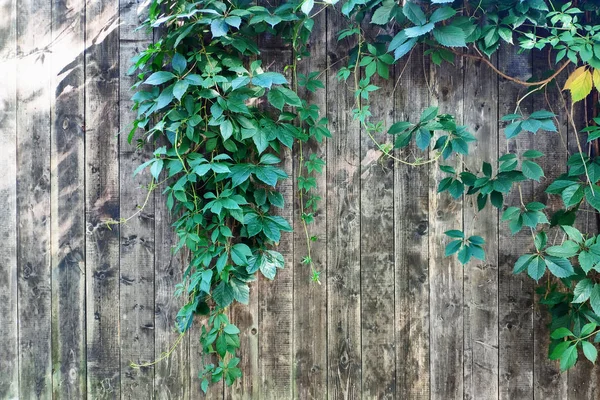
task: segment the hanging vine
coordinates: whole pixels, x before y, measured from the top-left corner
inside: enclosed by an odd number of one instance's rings
[[[532,251],[516,260],[514,273],[526,272],[537,281],[547,273],[556,278],[539,290],[552,315],[550,358],[560,360],[562,371],[575,365],[579,348],[592,363],[598,358],[595,343],[600,341],[600,291],[596,271],[600,271],[600,240],[592,234],[583,233],[572,226],[583,202],[600,211],[600,160],[589,156],[577,139],[579,151],[568,158],[568,171],[549,184],[546,193],[561,196],[564,208],[550,215],[544,204],[536,201],[505,207],[505,197],[527,180],[540,182],[545,173],[536,160],[545,155],[534,149],[484,162],[478,171],[458,170],[444,163],[447,159],[469,157],[469,145],[476,140],[467,127],[457,124],[455,117],[429,106],[417,121],[398,121],[388,127],[372,118],[368,96],[379,88],[371,82],[374,76],[389,80],[390,68],[422,43],[433,63],[454,62],[457,57],[477,58],[503,78],[529,88],[525,96],[537,96],[575,65],[564,86],[575,104],[600,87],[600,25],[595,25],[599,11],[594,3],[535,0],[422,1],[360,0],[315,2],[308,0],[267,7],[244,1],[151,0],[143,28],[160,28],[161,37],[136,57],[130,72],[137,75],[133,100],[138,114],[128,140],[137,138],[139,146],[155,146],[153,158],[140,165],[136,173],[148,167],[153,178],[148,190],[161,189],[171,213],[177,217],[173,226],[179,239],[175,250],[189,249],[188,266],[174,294],[185,299],[175,324],[182,334],[195,322],[201,324],[200,342],[206,355],[215,354],[219,361],[215,366],[209,359],[200,374],[202,390],[223,378],[229,386],[242,375],[235,354],[240,345],[239,330],[228,318],[225,310],[235,301],[248,304],[251,283],[258,273],[272,280],[285,261],[277,250],[282,234],[293,229],[275,210],[288,207],[276,184],[291,177],[280,167],[283,154],[296,143],[301,167],[297,176],[300,219],[308,251],[302,262],[311,268],[307,276],[319,283],[319,267],[311,258],[311,227],[319,200],[314,173],[321,173],[325,162],[315,154],[306,154],[304,142],[321,142],[330,135],[326,119],[317,105],[308,103],[297,95],[299,85],[312,92],[324,88],[320,71],[298,74],[298,63],[309,55],[307,44],[314,24],[313,17],[326,10],[347,16],[348,28],[339,32],[339,39],[356,43],[337,75],[355,93],[354,117],[385,156],[412,166],[434,164],[449,176],[439,182],[438,191],[456,199],[475,195],[478,211],[490,205],[499,209],[513,234],[525,229],[532,231]],[[503,43],[523,51],[553,50],[555,68],[545,77],[526,83],[499,70],[489,59]],[[515,112],[502,117],[506,138],[557,131],[554,112],[539,109],[527,114],[519,107],[523,98],[516,100]],[[257,39],[265,34],[282,39],[294,54],[289,77],[262,64]],[[485,239],[477,235],[450,229],[446,255],[456,255],[461,263],[485,258]],[[587,135],[588,142],[600,138],[597,117],[584,127],[575,126],[572,107],[567,109],[573,129]],[[550,229],[562,231],[561,240],[548,243]],[[379,134],[391,134],[394,143],[378,144]],[[409,144],[422,152],[404,153]]]

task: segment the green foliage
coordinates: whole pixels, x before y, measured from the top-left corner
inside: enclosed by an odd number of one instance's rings
[[[189,254],[183,282],[176,286],[176,295],[184,297],[184,305],[178,312],[175,325],[181,333],[188,331],[193,323],[201,323],[200,343],[205,355],[214,354],[219,364],[207,363],[200,373],[202,391],[206,391],[209,384],[224,379],[229,386],[242,375],[236,353],[240,345],[239,329],[227,319],[226,309],[235,301],[248,305],[251,283],[258,273],[271,280],[284,265],[284,257],[273,249],[284,233],[292,231],[291,224],[274,211],[285,206],[283,196],[277,189],[278,182],[290,178],[280,166],[282,152],[296,143],[311,141],[321,142],[330,135],[326,120],[316,106],[299,98],[296,83],[313,92],[324,87],[318,72],[295,76],[296,66],[292,65],[292,81],[280,72],[267,70],[258,56],[256,37],[266,34],[277,36],[290,44],[298,59],[309,54],[305,45],[313,25],[311,20],[291,2],[272,9],[243,2],[199,1],[178,1],[164,9],[158,0],[151,2],[144,26],[161,29],[161,38],[134,58],[130,73],[137,75],[133,99],[137,117],[129,137],[130,142],[140,128],[144,129],[142,142],[152,145],[162,143],[154,152],[153,158],[140,165],[136,173],[148,167],[154,180],[160,183],[169,209],[177,218],[173,225],[179,239],[175,251],[187,249]],[[305,164],[306,174],[298,177],[299,189],[307,198],[302,220],[309,221],[319,205],[314,174],[323,172],[324,161],[310,153]],[[382,63],[390,58],[384,54],[376,62],[376,69],[383,73]],[[310,4],[304,3],[301,10],[308,13]],[[319,276],[311,262],[312,278]],[[309,251],[312,238],[307,237]]]
[[[201,323],[200,341],[205,354],[215,355],[218,364],[207,363],[199,375],[204,392],[210,383],[224,379],[229,386],[242,375],[236,353],[240,345],[239,329],[227,319],[226,310],[233,302],[249,303],[250,285],[258,273],[271,280],[284,265],[284,257],[272,248],[292,226],[275,212],[286,205],[277,183],[290,178],[281,166],[282,151],[296,145],[298,158],[297,195],[308,252],[301,263],[310,267],[312,280],[319,283],[319,272],[313,264],[310,245],[319,238],[310,235],[308,226],[314,221],[319,202],[316,175],[323,172],[325,162],[315,154],[304,154],[302,144],[311,141],[319,144],[330,135],[327,117],[299,95],[298,86],[311,93],[323,88],[322,70],[299,75],[296,63],[310,56],[307,44],[314,22],[311,18],[337,1],[302,0],[268,8],[242,1],[151,0],[145,28],[158,28],[159,39],[135,57],[130,73],[136,75],[134,105],[137,115],[128,139],[155,146],[153,157],[137,167],[136,174],[148,167],[153,179],[150,188],[161,186],[169,209],[177,218],[173,225],[179,239],[175,251],[187,249],[189,264],[175,294],[183,297],[185,304],[177,315],[176,328],[183,333],[195,323]],[[483,162],[478,171],[444,165],[441,161],[466,158],[475,139],[468,127],[457,124],[455,117],[432,106],[423,111],[418,121],[398,121],[387,127],[382,121],[373,121],[369,101],[380,87],[375,80],[388,79],[394,65],[421,45],[433,63],[454,62],[456,56],[468,54],[493,66],[489,58],[504,43],[522,51],[554,49],[556,68],[544,80],[531,83],[502,75],[531,89],[517,101],[514,113],[501,117],[506,138],[510,141],[519,135],[540,134],[558,135],[555,113],[542,109],[525,114],[519,107],[524,98],[542,92],[570,64],[578,65],[562,89],[570,91],[572,103],[582,100],[600,86],[600,25],[596,25],[598,6],[595,2],[550,2],[543,0],[475,0],[462,3],[442,0],[428,2],[347,0],[337,8],[348,21],[348,28],[338,32],[338,39],[355,43],[336,75],[353,87],[355,103],[351,113],[384,156],[412,166],[434,163],[447,175],[441,179],[436,190],[455,199],[474,195],[477,211],[490,205],[502,211],[502,220],[514,235],[524,229],[531,232],[533,247],[515,261],[514,273],[526,273],[537,282],[545,276],[553,277],[538,293],[552,316],[549,358],[560,361],[561,370],[569,369],[577,362],[579,351],[590,361],[596,362],[600,305],[600,288],[595,274],[600,271],[600,241],[573,228],[577,213],[585,203],[600,212],[600,159],[588,156],[582,149],[568,159],[568,171],[549,183],[538,160],[545,155],[534,149],[504,154],[496,161]],[[456,255],[461,264],[485,259],[485,239],[459,230],[449,230],[446,256]],[[293,50],[294,62],[282,71],[273,71],[263,65],[256,42],[260,35],[277,36]],[[560,197],[565,208],[552,212],[540,201],[506,205],[507,195],[527,181],[545,185],[547,195]],[[580,131],[591,141],[600,138],[600,128],[591,124]],[[393,143],[379,144],[376,138],[388,135]],[[372,37],[368,24],[385,34]],[[586,21],[584,11],[591,11],[592,18]]]

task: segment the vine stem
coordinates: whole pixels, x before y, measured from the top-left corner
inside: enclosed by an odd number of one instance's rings
[[[467,53],[460,53],[455,51],[451,51],[456,55],[471,58],[484,62],[489,67],[496,73],[500,76],[508,80],[519,84],[523,86],[533,86],[546,85],[558,76],[571,62],[568,60],[559,67],[551,76],[541,81],[533,82],[527,82],[511,76],[506,74],[498,69],[492,62],[485,57],[481,53],[477,47],[473,47],[478,54],[478,55],[471,54]]]
[[[161,356],[154,360],[150,362],[139,364],[134,363],[130,363],[130,367],[135,369],[139,369],[139,368],[152,366],[156,364],[165,359],[169,358],[173,352],[181,342],[182,338],[184,337],[185,333],[180,333],[179,337],[177,339],[168,351],[166,352],[161,353]]]

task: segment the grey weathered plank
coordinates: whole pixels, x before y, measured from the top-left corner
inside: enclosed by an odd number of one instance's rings
[[[149,145],[137,150],[136,142],[130,143],[126,140],[137,112],[131,110],[133,104],[130,99],[133,93],[129,88],[136,82],[134,76],[128,76],[127,72],[131,64],[130,60],[152,42],[152,36],[145,30],[135,30],[144,16],[137,13],[137,1],[122,1],[120,7],[120,41],[119,58],[120,62],[119,93],[120,102],[119,117],[120,124],[119,185],[120,214],[125,220],[120,229],[120,270],[121,390],[121,397],[125,399],[151,398],[154,393],[154,366],[131,368],[130,363],[141,364],[151,362],[155,359],[155,306],[155,275],[154,261],[155,251],[154,214],[154,193],[149,192],[149,183],[153,181],[148,169],[136,176],[132,174],[139,165],[154,156]]]
[[[86,313],[87,335],[87,376],[88,396],[92,398],[121,398],[120,371],[119,294],[119,225],[107,226],[106,221],[119,219],[119,167],[118,163],[119,101],[119,57],[118,0],[108,0],[86,4],[86,45],[85,64],[86,86],[85,97],[86,137],[85,148],[86,166],[85,170],[86,248]]]
[[[452,199],[447,193],[439,194],[437,188],[440,180],[449,176],[434,165],[431,169],[429,184],[430,191],[429,198],[430,232],[429,238],[430,272],[430,322],[431,386],[431,399],[463,398],[463,267],[455,257],[445,257],[444,253],[447,240],[443,232],[452,229],[462,229],[462,201]],[[463,60],[458,56],[454,66],[446,64],[439,67],[431,66],[432,78],[430,83],[433,91],[432,103],[437,104],[441,113],[454,114],[459,125],[463,120]],[[454,157],[442,163],[462,169],[457,159]]]
[[[482,211],[478,212],[476,196],[468,196],[464,203],[464,230],[466,234],[482,236],[485,240],[486,260],[482,261],[475,259],[464,267],[464,399],[498,399],[498,216],[498,210],[489,203]],[[481,172],[482,162],[487,162],[493,165],[493,174],[497,173],[498,135],[498,75],[480,61],[468,59],[465,62],[465,76],[469,77],[464,84],[464,123],[477,139],[469,156],[465,158],[465,167],[473,172]]]
[[[303,258],[308,255],[306,244],[309,236],[315,236],[319,239],[311,244],[311,257],[315,267],[320,273],[321,282],[327,282],[327,224],[327,213],[325,201],[319,201],[317,210],[314,214],[314,223],[307,225],[308,233],[303,229],[302,216],[303,211],[300,207],[300,196],[297,192],[294,207],[294,256],[293,260],[294,298],[293,350],[294,358],[294,398],[306,398],[315,399],[327,397],[327,285],[312,281],[310,267],[302,262]],[[325,160],[327,148],[326,142],[319,143],[313,140],[301,146],[297,142],[294,151],[293,177],[314,175],[317,183],[317,189],[303,195],[303,201],[305,208],[308,199],[313,195],[325,200],[327,195],[326,180],[326,165],[322,174],[314,173],[309,175],[304,163],[313,155]],[[326,14],[323,12],[315,17],[309,46],[310,56],[298,61],[298,72],[306,75],[314,71],[325,71],[327,64]],[[326,89],[320,89],[313,93],[299,86],[299,96],[310,104],[318,105],[324,118],[327,112]],[[297,181],[293,188],[298,191]]]
[[[50,103],[50,59],[48,49],[51,39],[51,2],[47,0],[20,1],[17,16],[17,55],[18,59],[17,90],[17,199],[18,223],[17,232],[19,343],[19,374],[20,394],[21,398],[50,398],[52,393],[51,326],[51,271],[50,248],[50,134],[51,128]]]
[[[430,354],[429,331],[430,327],[429,312],[429,240],[428,236],[429,226],[429,165],[411,166],[396,161],[395,166],[394,187],[395,277],[396,361],[397,399],[429,399],[430,387],[430,377],[429,370]],[[426,80],[429,69],[429,58],[423,55],[423,47],[417,47],[407,59],[396,66],[397,76],[397,87],[395,95],[396,120],[418,121],[422,111],[429,106],[430,98]],[[398,158],[405,160],[412,160],[411,154],[419,153],[417,147],[411,144],[410,148],[399,153]],[[427,158],[427,154],[420,152],[419,156]]]
[[[334,100],[328,102],[327,111],[332,138],[328,140],[327,153],[327,282],[327,326],[328,394],[330,399],[351,399],[359,397],[361,392],[361,367],[360,264],[360,126],[347,111],[353,108],[354,99],[345,82],[339,82],[336,76],[336,69],[348,62],[344,57],[355,44],[346,39],[338,42],[337,37],[346,20],[338,11],[327,10],[327,42],[335,51],[328,51],[327,98]]]
[[[540,303],[540,297],[536,294],[534,313],[534,397],[548,399],[565,399],[568,395],[568,385],[567,374],[561,374],[559,363],[548,359],[548,349],[550,342],[548,325],[550,321],[550,316],[546,307]],[[566,172],[566,165],[568,157],[565,144],[566,136],[562,141],[557,133],[542,131],[532,137],[532,148],[539,150],[546,156],[535,160],[543,169],[546,177],[539,183],[533,182],[533,200],[546,203],[548,215],[564,207],[560,196],[546,194],[545,190],[548,185],[561,174]],[[561,103],[559,90],[556,85],[551,84],[542,92],[534,94],[531,99],[532,111],[556,107]],[[548,62],[549,58],[546,51],[542,52],[536,51],[533,55],[533,75],[540,79],[549,68]],[[558,121],[558,126],[564,134],[567,130],[567,121],[564,111]],[[539,285],[546,285],[548,279],[555,281],[548,272],[546,277],[539,281]],[[556,236],[551,234],[549,238],[550,245]],[[556,239],[562,242],[562,236]]]
[[[258,280],[258,289],[259,299],[258,312],[259,328],[258,333],[259,387],[258,398],[266,398],[283,399],[292,397],[293,351],[292,345],[293,309],[293,283],[294,251],[293,234],[283,233],[279,245],[274,249],[283,255],[285,260],[285,268],[278,271],[274,281],[270,281],[261,276]],[[285,47],[275,38],[268,36],[261,41],[263,66],[268,66],[270,71],[283,71],[285,65],[289,64],[292,55],[289,48]],[[281,210],[276,210],[277,215],[281,216],[293,224],[294,187],[292,178],[280,182],[277,188],[283,195],[287,207]],[[282,146],[281,156],[282,162],[281,167],[291,178],[293,171],[293,160],[290,150]],[[295,230],[301,228],[294,226]]]
[[[3,171],[3,177],[0,183],[0,204],[3,204],[4,211],[0,215],[0,236],[2,243],[0,247],[0,338],[0,398],[14,399],[19,398],[18,364],[19,360],[18,345],[17,284],[17,205],[16,201],[17,179],[17,164],[16,111],[17,105],[16,86],[17,68],[16,49],[16,18],[17,13],[16,0],[3,0],[0,4],[0,12],[7,24],[0,38],[0,68],[3,72],[5,81],[0,87],[0,147],[3,151],[3,155],[0,159],[0,171]]]
[[[498,292],[499,312],[499,399],[529,399],[533,397],[533,282],[525,273],[513,275],[512,271],[515,262],[525,249],[531,249],[531,233],[523,231],[513,237],[506,222],[501,222],[499,228],[499,248],[498,252],[499,286]],[[497,57],[499,69],[515,77],[526,81],[532,74],[531,55],[515,55],[512,49],[502,46]],[[517,99],[526,92],[523,87],[503,79],[499,79],[499,94],[498,117],[513,113]],[[531,136],[524,134],[507,142],[503,129],[499,129],[499,156],[509,152],[519,154],[532,146]],[[505,206],[520,206],[518,190],[516,186],[505,200]],[[521,185],[525,201],[531,201],[532,186],[528,181]]]
[[[394,398],[396,390],[394,312],[394,241],[393,237],[394,219],[394,164],[392,159],[383,157],[383,153],[371,139],[364,128],[361,130],[360,195],[360,218],[361,230],[360,253],[361,315],[362,394],[368,398]],[[371,105],[380,104],[393,98],[394,71],[390,69],[390,80],[386,81],[378,77],[372,77],[372,83],[382,88],[370,94],[369,101]],[[385,107],[372,107],[370,121],[376,123],[381,121],[388,127],[394,120],[394,109]],[[380,134],[374,133],[376,140],[380,143],[390,142],[390,136],[386,133]]]
[[[181,282],[185,263],[181,262],[181,256],[173,254],[172,248],[177,242],[177,237],[172,226],[174,218],[170,213],[166,205],[166,196],[162,195],[160,187],[154,192],[155,206],[155,302],[154,306],[155,318],[155,358],[161,357],[163,353],[167,353],[178,340],[180,335],[175,327],[175,320],[177,313],[182,305],[182,299],[174,297],[175,285]],[[190,380],[193,385],[199,386],[197,375],[198,371],[192,371],[191,378],[188,362],[190,354],[189,346],[190,340],[198,341],[198,337],[189,332],[181,339],[181,342],[169,356],[155,365],[155,389],[154,398],[164,400],[190,399]]]
[[[52,206],[51,227],[52,249],[52,332],[53,396],[60,398],[85,398],[86,388],[85,286],[85,266],[84,163],[84,64],[85,1],[54,1],[52,12],[52,39],[53,91],[51,167]]]

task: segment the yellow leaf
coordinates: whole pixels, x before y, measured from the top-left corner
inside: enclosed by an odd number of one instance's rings
[[[565,83],[563,90],[567,90],[571,89],[571,87],[575,79],[576,79],[586,72],[586,68],[587,67],[583,66],[578,68],[570,75]]]
[[[593,74],[593,80],[596,90],[600,90],[600,71],[596,69],[594,69]]]
[[[573,72],[569,77],[566,82],[563,90],[570,90],[573,104],[574,103],[583,99],[591,92],[593,84],[592,79],[592,73],[584,67],[580,67]]]

